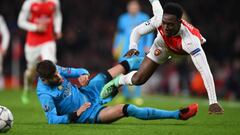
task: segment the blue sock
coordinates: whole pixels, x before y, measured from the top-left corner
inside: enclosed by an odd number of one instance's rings
[[[144,120],[148,120],[163,119],[179,119],[179,115],[180,111],[179,110],[173,111],[169,111],[163,110],[152,108],[141,108],[131,104],[129,104],[126,109],[126,111],[125,109],[127,115],[133,117]]]
[[[128,58],[125,60],[128,62],[129,66],[130,70],[129,68],[130,71],[134,70],[138,70],[144,58],[145,57],[132,56],[134,57]]]

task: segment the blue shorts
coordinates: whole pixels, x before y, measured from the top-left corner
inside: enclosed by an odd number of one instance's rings
[[[98,117],[99,112],[104,108],[103,104],[107,103],[112,100],[112,98],[104,100],[100,97],[100,93],[104,85],[112,79],[112,78],[107,75],[107,73],[99,73],[92,79],[90,81],[88,85],[79,89],[87,97],[89,102],[91,102],[91,107],[86,110],[82,115],[84,115],[85,117],[85,119],[78,122],[83,123],[97,123],[99,122]],[[79,118],[81,119],[82,116]]]

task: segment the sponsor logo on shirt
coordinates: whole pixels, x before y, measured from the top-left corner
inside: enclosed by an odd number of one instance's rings
[[[51,111],[50,110],[50,107],[47,105],[43,105],[45,106],[42,106],[44,111],[47,112]]]
[[[145,25],[150,25],[151,21],[152,20],[149,20],[145,22]]]
[[[59,89],[57,90],[63,90],[63,86],[61,85],[60,84],[57,88]]]

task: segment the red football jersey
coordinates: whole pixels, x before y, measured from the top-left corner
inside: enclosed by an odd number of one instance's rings
[[[29,21],[36,24],[40,23],[44,23],[47,25],[47,29],[46,31],[42,33],[36,32],[30,32],[30,30],[27,34],[27,44],[31,46],[36,46],[42,43],[49,41],[54,40],[54,28],[53,19],[56,8],[56,3],[55,3],[52,1],[49,1],[45,2],[32,2],[30,6],[30,16]]]

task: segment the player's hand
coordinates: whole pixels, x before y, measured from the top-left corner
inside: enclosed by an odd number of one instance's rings
[[[55,39],[57,39],[57,40],[61,38],[62,38],[62,33],[55,33]]]
[[[41,23],[37,25],[37,32],[42,33],[46,31],[47,29],[47,25],[43,23]]]
[[[209,106],[209,114],[224,114],[224,110],[220,104],[218,103],[214,103],[210,105]]]
[[[139,55],[139,51],[135,49],[131,49],[123,56],[128,58],[134,55],[138,56]]]
[[[77,116],[79,116],[88,109],[91,105],[91,103],[89,102],[87,102],[83,104],[77,111]]]
[[[81,75],[78,79],[79,82],[81,86],[86,86],[87,85],[89,81],[89,76],[91,75],[87,74],[85,75]]]

